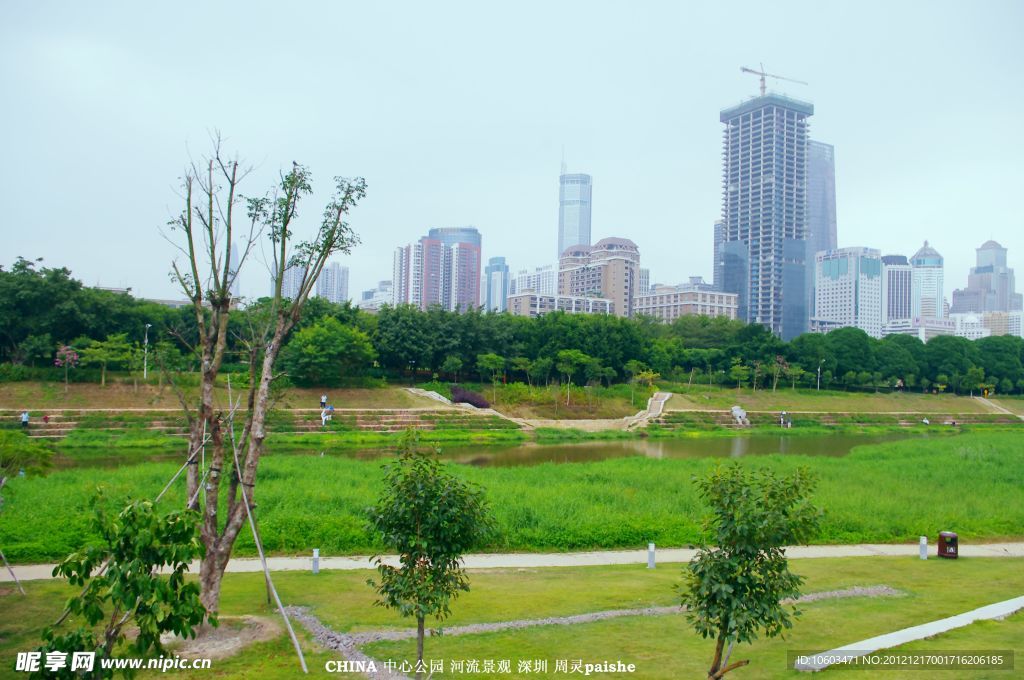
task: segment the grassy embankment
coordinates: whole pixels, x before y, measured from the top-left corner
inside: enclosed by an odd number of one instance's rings
[[[666,411],[687,410],[727,410],[736,404],[748,411],[779,411],[829,413],[985,413],[990,411],[980,400],[949,394],[925,394],[910,392],[879,393],[805,390],[779,387],[778,391],[745,389],[741,390],[702,386],[688,387],[684,384],[664,387],[675,394],[666,405]]]
[[[810,593],[860,586],[887,585],[904,593],[899,597],[825,600],[800,605],[804,613],[785,640],[761,641],[736,648],[736,658],[750,658],[753,664],[742,672],[745,677],[800,677],[784,666],[787,649],[825,650],[864,638],[962,612],[1017,595],[1024,587],[1024,561],[1013,559],[914,560],[906,557],[793,560],[791,567],[807,579],[802,591]],[[465,636],[430,637],[425,645],[427,658],[462,659],[511,659],[514,672],[519,659],[547,659],[552,676],[556,659],[581,659],[589,663],[616,659],[639,666],[633,677],[699,677],[710,658],[713,644],[696,636],[680,614],[654,617],[629,617],[565,627],[533,627],[517,631]],[[453,614],[444,626],[573,615],[605,610],[673,605],[678,601],[672,587],[680,581],[679,565],[660,564],[654,571],[640,565],[520,570],[481,570],[471,572],[471,589],[454,603]],[[409,621],[373,604],[375,595],[365,583],[370,571],[275,574],[275,583],[285,604],[309,606],[324,623],[341,632],[411,627]],[[5,668],[17,652],[37,645],[41,628],[55,620],[72,589],[60,582],[30,582],[24,599],[12,588],[0,590],[0,606],[16,615],[0,617],[0,658]],[[1001,622],[982,622],[899,650],[1010,649],[1024,653],[1024,616],[1019,614]],[[283,632],[277,639],[251,647],[243,654],[214,663],[214,673],[223,678],[294,678],[298,667]],[[267,606],[260,574],[229,574],[224,581],[222,615],[276,616]],[[299,628],[312,676],[326,675],[323,663],[340,655],[321,649]],[[371,644],[365,649],[379,659],[405,659],[415,651],[413,641]],[[960,670],[947,675],[958,678],[985,677]],[[920,673],[886,673],[886,677],[918,678]],[[184,677],[209,676],[208,670]]]
[[[655,390],[640,385],[616,384],[609,387],[601,386],[584,387],[574,384],[569,390],[567,405],[567,389],[565,385],[532,386],[522,383],[497,384],[468,382],[459,384],[464,388],[479,393],[487,399],[496,410],[511,417],[538,420],[615,419],[631,416],[646,408],[648,400]],[[424,389],[432,390],[450,398],[452,384],[443,382],[433,382],[420,385]]]
[[[33,382],[10,382],[0,384],[0,409],[16,409],[29,408],[42,414],[48,409],[159,409],[180,410],[180,402],[171,387],[141,384],[136,388],[130,383],[115,382],[103,387],[97,384],[83,383],[71,383],[65,393],[63,383]],[[326,392],[335,408],[391,408],[440,407],[439,403],[410,393],[400,387],[366,388],[304,388],[292,387],[283,391],[278,403],[279,408],[301,408],[318,409],[320,396]],[[220,408],[229,408],[227,385],[219,383],[215,391],[215,400]],[[196,388],[185,388],[186,394],[196,394]]]
[[[1022,536],[1024,509],[1019,490],[1024,487],[1024,451],[1014,433],[967,433],[957,437],[918,439],[855,448],[847,457],[769,455],[740,461],[785,472],[806,464],[821,478],[814,500],[826,511],[819,543],[906,542],[944,530],[956,530],[965,542]],[[652,541],[665,546],[685,545],[697,539],[702,510],[691,479],[721,462],[713,459],[655,459],[632,457],[593,462],[501,468],[455,467],[456,474],[484,486],[498,518],[499,532],[489,550],[561,550],[638,547]],[[364,530],[364,511],[379,495],[382,474],[379,462],[354,460],[346,456],[270,456],[261,464],[258,494],[261,532],[268,551],[298,555],[319,547],[324,554],[366,553],[376,548]],[[151,496],[162,487],[178,465],[171,463],[149,463],[114,469],[84,468],[55,472],[44,478],[12,479],[0,523],[0,544],[13,562],[56,560],[79,546],[88,536],[89,501],[96,487],[106,487],[108,498]],[[244,532],[238,543],[239,555],[253,554],[251,539]],[[184,492],[182,483],[167,498],[168,507],[180,506]]]

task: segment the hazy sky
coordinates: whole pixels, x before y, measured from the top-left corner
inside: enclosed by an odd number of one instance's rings
[[[513,270],[553,263],[556,249],[559,168],[563,146],[569,170],[593,175],[593,237],[622,236],[635,240],[655,282],[674,283],[712,272],[712,224],[721,211],[721,110],[757,93],[757,78],[740,72],[744,64],[811,83],[772,83],[776,90],[813,102],[812,138],[836,145],[839,246],[869,246],[910,255],[927,239],[946,257],[946,295],[965,285],[976,247],[990,237],[1003,243],[1024,284],[1024,2],[762,2],[620,2],[412,3],[320,2],[10,3],[0,24],[0,120],[3,138],[0,172],[0,263],[7,267],[20,255],[67,267],[89,285],[130,286],[138,296],[179,297],[167,276],[173,252],[158,231],[179,208],[176,181],[189,157],[208,151],[210,130],[221,129],[231,149],[257,167],[243,190],[261,195],[294,159],[311,167],[319,190],[306,206],[306,229],[313,229],[334,175],[365,176],[369,193],[351,220],[364,243],[341,262],[351,268],[351,295],[391,276],[392,251],[436,226],[475,225],[483,235],[484,259],[503,254]],[[266,271],[256,264],[243,274],[243,295],[267,293]]]

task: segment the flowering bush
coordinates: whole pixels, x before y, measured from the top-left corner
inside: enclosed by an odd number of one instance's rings
[[[452,401],[458,403],[467,403],[478,408],[489,408],[490,404],[483,396],[475,392],[470,391],[458,386],[452,386],[451,391],[452,397]]]

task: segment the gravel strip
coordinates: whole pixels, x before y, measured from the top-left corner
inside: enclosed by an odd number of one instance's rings
[[[366,672],[366,676],[375,680],[409,680],[408,676],[394,671],[387,670],[383,665],[361,651],[350,635],[337,633],[324,625],[319,619],[310,613],[306,607],[288,606],[286,610],[289,616],[302,624],[313,636],[318,643],[325,647],[339,652],[349,661],[373,662],[377,668],[377,672]]]
[[[360,646],[376,642],[411,639],[416,637],[416,629],[388,630],[343,634],[332,631],[322,623],[304,607],[287,607],[288,614],[303,624],[321,645],[340,652],[348,659],[354,661],[371,661],[371,657],[359,650]],[[450,636],[485,633],[552,625],[573,625],[629,616],[657,616],[681,613],[683,609],[679,605],[630,609],[609,610],[578,615],[464,625],[443,629],[443,635]],[[857,597],[887,597],[903,595],[900,591],[884,585],[871,586],[859,586],[843,589],[806,594],[795,600],[785,600],[786,603],[816,601]],[[378,673],[367,673],[368,677],[384,680],[403,679],[408,676],[385,670],[382,663],[374,662],[379,668]]]

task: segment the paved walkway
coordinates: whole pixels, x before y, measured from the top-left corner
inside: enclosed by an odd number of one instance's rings
[[[564,567],[647,564],[647,550],[597,551],[596,552],[475,554],[467,555],[464,561],[468,569]],[[787,556],[795,559],[888,556],[918,557],[918,544],[855,544],[847,545],[796,546],[787,548]],[[1024,558],[1024,542],[959,545],[959,554],[964,557],[1009,557]],[[368,556],[322,557],[319,562],[321,570],[354,570],[374,568]],[[311,556],[298,557],[268,557],[268,565],[272,572],[311,570]],[[50,579],[54,564],[13,566],[19,580]],[[656,560],[660,563],[679,563],[691,561],[696,551],[691,549],[672,548],[656,550]],[[258,558],[234,558],[228,563],[227,571],[234,573],[259,572],[262,568]],[[9,573],[4,569],[0,573],[0,583],[12,581]],[[929,543],[929,559],[935,559],[935,543]],[[387,563],[397,565],[397,556],[386,558]],[[191,571],[198,572],[198,563],[193,563]]]
[[[984,397],[978,396],[974,398],[984,404],[995,412],[996,412],[1017,417],[1024,421],[1024,415],[1020,415],[1013,412],[1000,405],[995,403]]]

